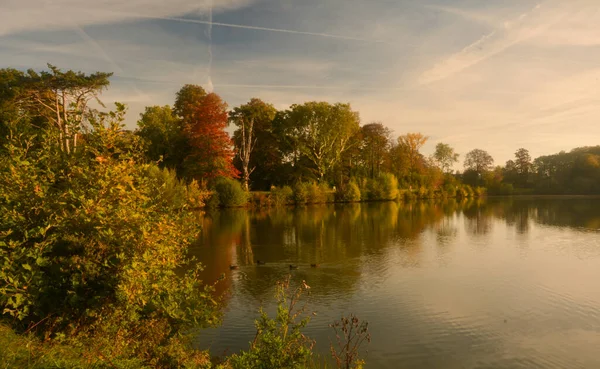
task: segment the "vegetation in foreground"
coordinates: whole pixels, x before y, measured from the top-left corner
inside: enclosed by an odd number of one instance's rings
[[[89,108],[88,104],[108,85],[108,74],[66,73],[52,67],[50,72],[24,74],[13,70],[2,70],[0,89],[0,111],[2,134],[0,164],[0,361],[5,367],[45,368],[208,368],[214,366],[208,352],[192,349],[191,338],[201,328],[220,324],[220,301],[213,296],[213,287],[199,280],[200,265],[188,255],[188,247],[199,235],[198,214],[190,211],[203,206],[208,194],[197,181],[178,178],[176,171],[147,160],[140,137],[123,130],[125,107],[119,104],[109,113]],[[258,367],[297,367],[314,366],[311,348],[300,330],[308,321],[296,322],[295,302],[286,306],[289,296],[280,294],[278,316],[274,320],[262,315],[257,327],[261,340],[252,345],[248,351],[226,359],[221,366],[248,367],[258,354]],[[235,181],[215,178],[214,184],[220,193],[228,193]],[[246,200],[232,192],[226,199],[234,205]],[[176,109],[186,115],[194,106],[181,103]],[[197,90],[181,91],[182,99],[193,96]],[[203,100],[217,107],[221,106],[214,96]],[[297,301],[306,285],[293,294],[290,301]],[[211,173],[221,173],[211,167]]]

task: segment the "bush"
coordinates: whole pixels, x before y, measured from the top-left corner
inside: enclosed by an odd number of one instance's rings
[[[342,202],[357,202],[361,200],[361,192],[358,185],[353,181],[352,181],[347,184],[338,188],[336,192],[336,200]]]
[[[294,290],[290,286],[290,276],[286,281],[278,283],[276,296],[277,300],[277,314],[276,318],[271,318],[261,309],[259,318],[255,323],[257,331],[255,338],[248,350],[229,357],[224,366],[226,368],[238,369],[255,368],[304,368],[310,363],[312,356],[312,349],[315,342],[304,335],[301,331],[309,322],[310,317],[305,310],[306,305],[302,301],[303,295],[307,293],[309,288],[304,282]]]
[[[485,196],[487,191],[485,187],[477,187],[474,191],[475,196],[477,197],[481,197]]]
[[[270,193],[270,199],[272,204],[276,206],[283,206],[292,203],[294,199],[294,193],[290,186],[284,186],[280,188],[276,187],[272,187]]]
[[[394,200],[397,198],[398,190],[398,181],[396,177],[392,174],[386,173],[382,173],[378,179],[379,184],[380,182],[381,196],[381,200]]]
[[[217,179],[214,185],[214,191],[218,196],[218,202],[219,206],[224,207],[238,207],[247,205],[248,195],[246,191],[244,191],[240,183],[238,181],[228,178],[222,177]]]
[[[175,171],[167,168],[162,169],[154,165],[146,166],[146,172],[145,174],[152,183],[156,190],[155,199],[162,201],[161,206],[170,206],[174,208],[181,209],[185,207],[198,208],[205,206],[205,202],[210,195],[208,191],[201,189],[197,181],[193,180],[187,185],[182,181],[178,179]]]
[[[329,201],[328,194],[330,189],[324,184],[318,184],[314,182],[302,183],[299,182],[295,185],[294,190],[294,201],[298,204],[320,203],[324,203]]]
[[[188,336],[193,326],[217,324],[220,315],[210,290],[199,279],[200,267],[189,268],[188,246],[197,239],[200,230],[195,217],[183,199],[185,192],[169,174],[147,165],[136,163],[134,156],[119,150],[118,137],[122,127],[115,123],[107,127],[97,125],[73,155],[66,155],[48,138],[40,146],[30,146],[31,138],[18,136],[4,146],[10,154],[0,157],[0,309],[17,333],[31,327],[49,346],[62,343],[82,349],[82,356],[106,363],[115,362],[130,363],[130,367],[168,367],[207,364],[206,354],[190,349]],[[157,197],[157,182],[163,182],[165,190]],[[181,274],[183,267],[190,271]]]

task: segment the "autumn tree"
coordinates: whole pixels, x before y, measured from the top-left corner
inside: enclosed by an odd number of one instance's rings
[[[225,129],[228,123],[227,104],[215,93],[206,94],[202,87],[194,85],[186,85],[177,93],[175,105],[175,112],[182,121],[183,131],[191,150],[184,161],[184,168],[186,176],[206,181],[220,177],[237,178],[238,172],[233,165],[233,157],[232,142]]]
[[[448,173],[451,171],[452,167],[459,159],[459,154],[455,152],[455,150],[447,144],[439,142],[436,146],[435,151],[433,157],[438,166],[444,173]]]
[[[253,98],[247,103],[233,109],[229,115],[230,122],[237,126],[233,139],[241,166],[242,182],[243,187],[247,192],[249,189],[250,176],[257,167],[258,163],[252,157],[258,146],[259,151],[267,145],[269,140],[274,138],[268,137],[272,127],[272,122],[277,112],[273,105],[268,104],[257,98]]]
[[[419,151],[421,148],[427,141],[429,137],[424,135],[420,133],[409,133],[398,137],[398,146],[402,148],[402,152],[407,156],[407,160],[409,175],[412,181],[415,172],[419,165],[423,163],[424,158]]]
[[[347,150],[354,134],[359,128],[359,114],[352,110],[349,104],[330,104],[326,102],[308,102],[301,105],[292,105],[290,109],[283,114],[284,121],[283,125],[285,134],[291,137],[289,143],[295,147],[296,153],[300,153],[312,163],[317,178],[322,181],[329,172],[339,163],[343,153]]]

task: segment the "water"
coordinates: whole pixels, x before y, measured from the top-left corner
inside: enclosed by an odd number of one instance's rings
[[[272,305],[275,282],[291,274],[287,264],[299,264],[299,269],[291,271],[293,281],[311,285],[310,310],[317,312],[304,333],[317,340],[317,350],[326,357],[332,332],[328,324],[343,314],[353,313],[368,321],[372,339],[366,359],[369,368],[600,368],[600,199],[515,198],[468,201],[424,202],[411,205],[385,203],[318,206],[295,209],[249,211],[238,209],[204,216],[204,232],[193,252],[206,266],[205,281],[214,281],[223,272],[228,277],[219,286],[219,293],[227,292],[223,326],[200,332],[198,344],[216,354],[231,353],[247,347],[255,333],[253,323],[260,305]],[[256,259],[267,261],[266,265],[253,265]],[[229,264],[239,265],[240,269],[231,271]],[[310,263],[320,263],[320,268],[310,268]]]

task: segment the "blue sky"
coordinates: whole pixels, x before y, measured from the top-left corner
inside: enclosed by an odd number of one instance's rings
[[[597,0],[432,0],[428,1],[406,0],[131,0],[3,0],[0,4],[0,67],[43,69],[48,61],[64,69],[114,72],[111,87],[103,96],[103,102],[120,101],[129,104],[128,127],[133,127],[144,106],[172,104],[175,92],[185,83],[198,83],[220,94],[233,107],[257,96],[282,109],[294,103],[315,100],[350,102],[361,114],[362,122],[381,121],[396,133],[421,132],[431,137],[423,152],[429,154],[437,142],[447,142],[463,155],[473,148],[484,148],[502,165],[520,147],[526,147],[534,157],[580,146],[600,144],[599,104],[600,96],[600,7]]]

